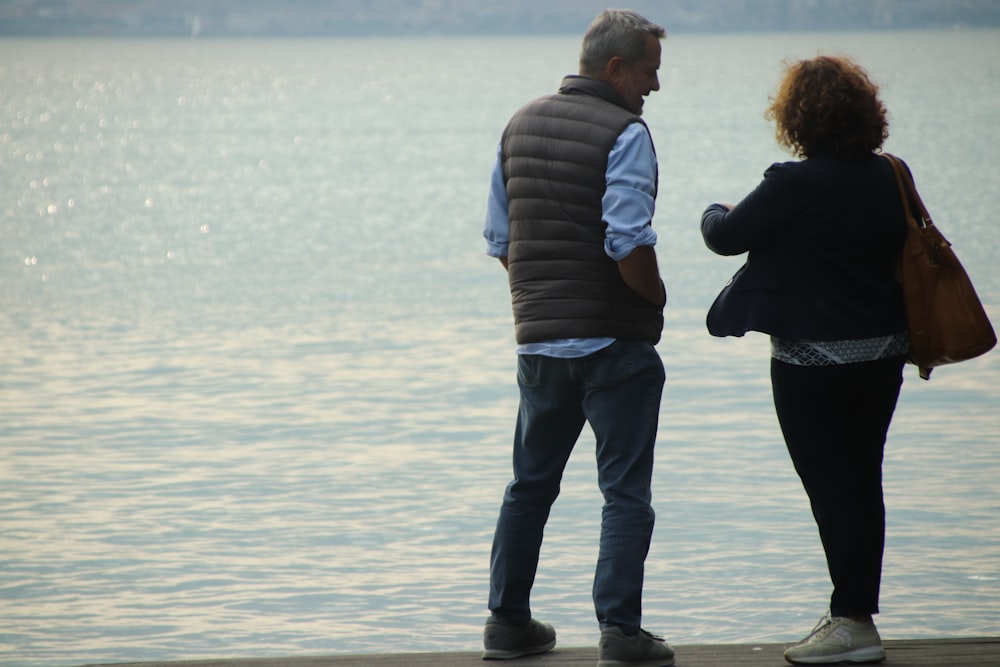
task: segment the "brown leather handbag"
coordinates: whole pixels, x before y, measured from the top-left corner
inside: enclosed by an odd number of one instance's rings
[[[962,361],[983,355],[995,346],[997,338],[989,319],[965,270],[947,240],[933,222],[917,191],[908,168],[898,157],[884,152],[883,156],[891,164],[897,180],[908,225],[908,231],[902,255],[899,260],[898,274],[902,284],[910,341],[909,361],[918,367],[920,377],[927,381],[934,367]]]

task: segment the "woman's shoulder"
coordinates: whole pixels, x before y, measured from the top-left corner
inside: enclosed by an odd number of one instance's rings
[[[815,169],[815,165],[807,164],[810,160],[792,160],[772,163],[764,172],[765,178],[794,180],[805,176]]]
[[[794,161],[774,162],[764,171],[761,187],[768,191],[786,193],[790,191],[797,191],[808,185],[810,181],[822,179],[811,174],[815,171],[813,165],[807,165],[808,160],[792,160]]]
[[[794,173],[798,170],[801,169],[805,162],[805,160],[795,160],[791,161],[786,161],[774,162],[766,169],[765,173]]]
[[[877,163],[885,161],[873,154],[865,157],[851,159],[825,155],[819,155],[796,161],[778,162],[771,165],[765,173],[766,176],[795,182],[800,185],[812,182],[827,183],[846,181],[869,174],[871,169],[888,167]]]

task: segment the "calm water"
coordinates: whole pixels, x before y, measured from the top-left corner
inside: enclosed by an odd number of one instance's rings
[[[499,131],[518,104],[551,90],[575,65],[577,38],[252,42],[0,41],[0,663],[12,667],[194,658],[478,649],[485,610],[489,542],[509,463],[516,396],[511,321],[505,277],[480,238],[488,175]],[[673,36],[665,43],[662,89],[646,108],[661,159],[660,261],[670,294],[662,352],[667,368],[654,490],[658,521],[648,568],[645,625],[677,643],[787,641],[804,634],[824,611],[829,587],[815,527],[777,431],[767,383],[767,341],[761,336],[716,341],[703,330],[704,310],[739,262],[712,256],[701,243],[697,220],[707,202],[737,200],[781,154],[762,115],[784,58],[843,51],[859,57],[882,83],[893,124],[888,148],[908,158],[926,202],[964,260],[994,318],[1000,319],[998,196],[1000,189],[1000,32]],[[884,465],[889,525],[880,627],[888,638],[1000,634],[1000,354],[918,378],[910,367]],[[574,455],[550,523],[534,600],[536,613],[557,625],[564,645],[590,645],[597,637],[589,595],[600,509],[588,434]]]

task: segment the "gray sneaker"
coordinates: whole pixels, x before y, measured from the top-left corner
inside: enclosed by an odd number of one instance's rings
[[[556,644],[556,635],[552,625],[532,619],[527,625],[515,625],[491,616],[486,622],[483,637],[484,649],[482,657],[485,660],[505,660],[550,651]]]
[[[602,631],[599,646],[599,659],[596,667],[671,667],[675,665],[674,651],[662,638],[641,629],[635,636],[626,636],[619,627],[609,627]]]
[[[886,654],[873,621],[857,622],[845,617],[834,617],[828,615],[822,619],[808,636],[800,642],[786,649],[784,656],[789,663],[806,665],[821,664],[860,663],[880,662],[885,659]]]

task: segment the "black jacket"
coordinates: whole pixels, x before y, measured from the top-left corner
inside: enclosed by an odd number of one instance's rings
[[[899,333],[906,329],[902,292],[893,270],[905,239],[907,227],[897,185],[890,165],[875,154],[856,160],[817,156],[798,162],[775,163],[765,173],[761,184],[729,212],[715,203],[702,214],[701,231],[708,247],[721,255],[748,254],[747,261],[713,303],[706,318],[710,333],[717,336],[741,336],[751,329],[783,338],[814,340],[844,340]]]

